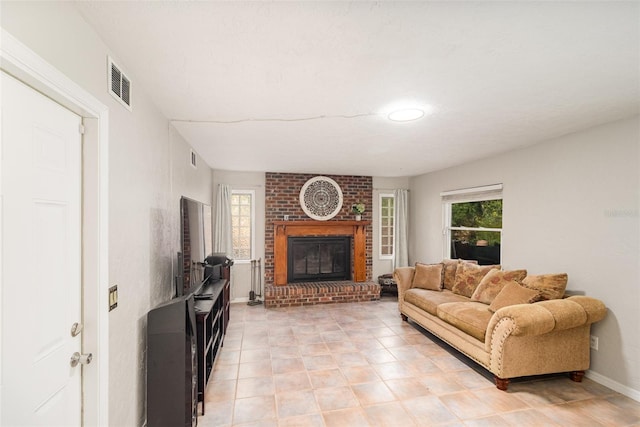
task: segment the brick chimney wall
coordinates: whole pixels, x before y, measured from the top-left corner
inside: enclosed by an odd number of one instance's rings
[[[273,285],[274,279],[274,232],[273,221],[282,221],[287,214],[290,221],[315,221],[307,216],[300,206],[299,197],[300,191],[305,183],[318,174],[312,174],[272,173],[267,171],[265,178],[265,285]],[[362,220],[372,220],[373,192],[372,177],[368,176],[333,175],[324,175],[334,180],[340,187],[343,194],[343,205],[341,211],[331,221],[354,220],[355,216],[351,211],[351,205],[359,201],[364,202],[366,209],[362,216]],[[370,224],[366,230],[366,264],[367,282],[372,279],[372,228]]]

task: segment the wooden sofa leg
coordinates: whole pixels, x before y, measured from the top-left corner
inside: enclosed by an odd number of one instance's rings
[[[570,379],[575,382],[582,382],[582,378],[584,377],[585,373],[584,371],[574,371],[570,373]]]
[[[401,313],[401,316],[402,320],[406,322],[407,320],[408,322],[408,317],[404,314]]]
[[[508,389],[509,379],[505,379],[494,376],[496,387],[500,390],[505,391]]]

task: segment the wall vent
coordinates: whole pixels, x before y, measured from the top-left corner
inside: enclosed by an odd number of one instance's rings
[[[190,163],[192,167],[197,169],[197,156],[195,152],[194,152],[192,148],[190,151]]]
[[[119,66],[114,63],[112,59],[108,56],[108,61],[109,93],[124,106],[130,111],[132,110],[131,103],[131,83],[129,78],[124,74]]]

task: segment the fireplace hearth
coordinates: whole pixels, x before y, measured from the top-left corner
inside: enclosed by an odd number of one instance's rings
[[[351,236],[335,236],[313,237],[288,237],[287,283],[345,280],[351,280]]]

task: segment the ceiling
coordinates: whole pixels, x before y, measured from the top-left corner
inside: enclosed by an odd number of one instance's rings
[[[369,2],[292,1],[288,2],[138,1],[79,1],[75,6],[115,54],[116,61],[132,79],[134,110],[136,91],[144,91],[211,168],[241,171],[296,172],[385,176],[412,176],[453,166],[637,114],[640,107],[640,2],[403,2],[399,1]],[[417,120],[401,123],[387,120],[388,111],[401,104],[429,108],[433,113]]]

